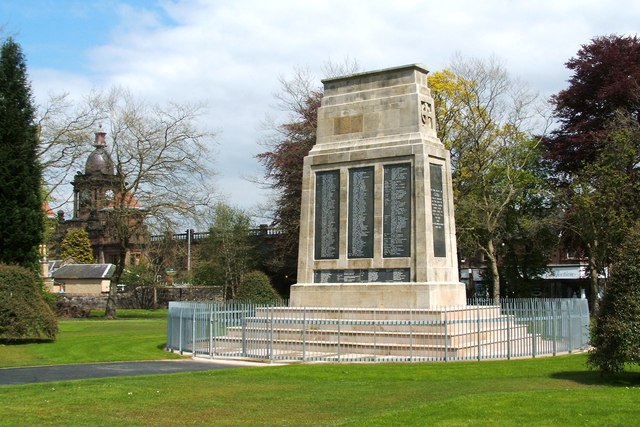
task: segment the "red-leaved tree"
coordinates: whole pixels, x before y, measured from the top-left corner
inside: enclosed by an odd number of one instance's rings
[[[281,79],[283,91],[278,97],[282,108],[290,113],[287,122],[275,127],[275,136],[268,145],[268,151],[259,154],[257,158],[265,168],[265,176],[276,193],[273,225],[281,229],[282,233],[275,244],[274,268],[282,273],[285,288],[295,283],[297,272],[297,259],[302,182],[303,160],[316,142],[317,113],[323,94],[322,89],[313,87],[311,79],[305,71],[298,71],[292,80]]]
[[[555,109],[555,115],[561,124],[546,141],[548,155],[558,173],[569,174],[576,172],[586,165],[593,162],[602,148],[601,143],[606,132],[607,123],[612,120],[617,112],[624,112],[632,116],[636,120],[640,120],[640,41],[637,36],[610,35],[593,38],[590,43],[582,46],[577,55],[566,63],[567,68],[573,71],[568,87],[552,97],[551,101]]]

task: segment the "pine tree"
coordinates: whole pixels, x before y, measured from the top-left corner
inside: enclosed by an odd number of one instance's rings
[[[34,120],[35,110],[33,105],[30,85],[28,80],[25,61],[20,47],[11,37],[3,43],[0,53],[0,210],[0,262],[34,268],[38,267],[39,253],[38,248],[43,239],[44,229],[44,217],[42,211],[41,181],[42,177],[37,157],[37,131]]]

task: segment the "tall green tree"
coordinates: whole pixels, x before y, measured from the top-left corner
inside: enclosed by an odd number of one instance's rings
[[[571,182],[564,192],[566,199],[565,231],[585,250],[588,257],[590,287],[589,298],[590,306],[594,313],[598,311],[600,289],[598,277],[604,275],[611,262],[616,249],[623,241],[629,230],[640,217],[640,183],[638,167],[640,163],[640,127],[634,119],[621,113],[606,127],[602,140],[598,144],[606,145],[609,149],[601,151],[593,161],[574,174]]]
[[[234,299],[241,285],[244,275],[253,270],[257,260],[255,242],[250,235],[251,223],[250,217],[246,212],[223,203],[219,203],[215,208],[213,223],[210,228],[210,237],[203,242],[199,254],[199,261],[194,278],[196,282],[202,284],[222,286],[224,297],[228,299]]]
[[[519,207],[543,198],[537,193],[543,192],[543,183],[534,171],[540,156],[539,139],[533,136],[535,131],[544,132],[546,124],[537,96],[522,83],[512,79],[495,58],[487,60],[455,57],[448,69],[434,74],[428,80],[434,96],[439,137],[452,154],[452,164],[458,246],[465,255],[472,255],[479,251],[485,255],[492,280],[492,298],[497,299],[501,296],[499,267],[508,240],[515,242],[512,233],[519,228],[512,223],[517,217],[516,212],[525,213]],[[520,230],[524,224],[524,218],[519,218]]]
[[[87,231],[83,229],[70,229],[61,243],[60,256],[64,259],[72,258],[76,263],[83,264],[90,264],[95,262],[90,240]]]
[[[39,260],[39,246],[42,242],[44,234],[44,217],[42,207],[43,202],[41,190],[42,175],[37,156],[38,143],[31,89],[27,74],[25,59],[20,46],[10,37],[3,43],[0,53],[0,206],[2,210],[0,217],[0,263],[15,264],[37,269]]]

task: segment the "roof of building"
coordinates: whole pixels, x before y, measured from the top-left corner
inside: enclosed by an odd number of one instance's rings
[[[110,279],[115,271],[115,265],[111,264],[67,264],[57,269],[53,272],[51,274],[54,279]]]
[[[42,206],[43,211],[44,211],[47,218],[53,219],[57,218],[57,215],[56,214],[50,206],[48,202],[49,201],[44,200]]]
[[[85,174],[90,174],[99,173],[107,175],[114,175],[114,164],[109,154],[106,149],[106,142],[105,137],[106,133],[102,132],[97,132],[95,135],[95,140],[94,144],[95,150],[88,156],[85,168]]]

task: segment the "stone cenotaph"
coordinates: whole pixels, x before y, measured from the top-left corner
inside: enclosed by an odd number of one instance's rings
[[[421,65],[415,64],[323,80],[324,96],[319,110],[316,144],[304,160],[298,267],[298,283],[291,288],[290,307],[402,308],[411,309],[466,306],[465,286],[459,282],[450,161],[450,154],[437,137],[434,104],[427,82],[427,69]]]

